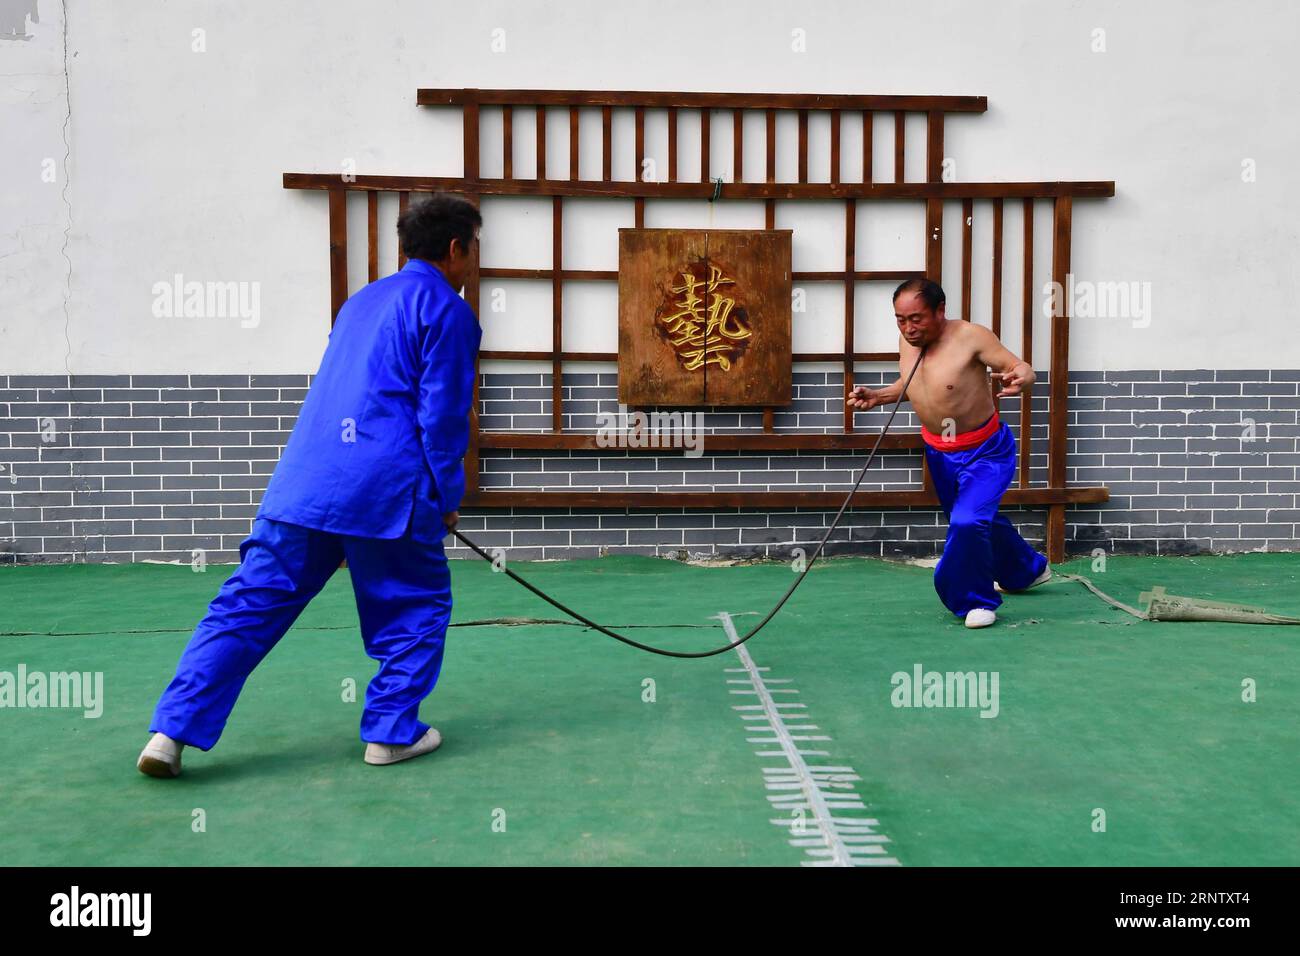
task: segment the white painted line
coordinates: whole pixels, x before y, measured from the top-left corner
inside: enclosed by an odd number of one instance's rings
[[[814,818],[821,826],[827,853],[836,864],[843,866],[853,866],[852,855],[831,824],[831,811],[818,788],[814,785],[806,764],[789,732],[784,730],[782,718],[775,700],[766,690],[764,680],[743,644],[734,648],[743,665],[750,674],[761,701],[777,731],[781,749],[797,775],[808,783],[804,791],[811,808]],[[734,643],[738,638],[729,613],[721,611],[718,616],[730,641]]]

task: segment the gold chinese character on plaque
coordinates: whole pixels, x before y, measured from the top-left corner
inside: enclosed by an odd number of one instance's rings
[[[680,283],[670,286],[668,298],[657,317],[662,332],[668,339],[686,370],[693,371],[707,364],[716,365],[723,373],[729,370],[752,336],[745,308],[734,299],[718,291],[721,286],[734,285],[735,280],[726,276],[726,272],[713,258],[706,263],[687,264],[679,269]]]
[[[619,402],[628,405],[788,405],[791,388],[791,232],[787,230],[716,230],[620,229],[619,296]]]

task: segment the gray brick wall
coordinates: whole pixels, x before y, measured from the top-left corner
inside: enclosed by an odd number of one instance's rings
[[[234,561],[310,381],[309,375],[10,376],[0,378],[0,562],[189,560],[197,548],[212,562]],[[1069,483],[1109,486],[1111,501],[1067,511],[1068,550],[1074,554],[1100,547],[1120,554],[1295,549],[1300,511],[1296,473],[1300,370],[1149,370],[1122,372],[1072,371],[1069,387]],[[633,511],[557,508],[462,512],[462,530],[485,546],[509,548],[513,558],[595,556],[606,552],[783,557],[817,542],[834,512],[819,508]],[[707,434],[762,429],[761,413],[712,410],[705,413],[705,454],[697,458],[670,451],[535,452],[484,450],[481,479],[487,489],[848,490],[866,454],[708,452]],[[946,526],[936,508],[848,511],[829,553],[930,556],[941,550]],[[540,373],[486,373],[481,382],[481,424],[487,430],[546,431],[550,426],[551,376]],[[798,370],[793,404],[774,415],[777,432],[839,430],[844,392],[840,373]],[[595,431],[598,413],[618,412],[614,373],[565,374],[566,428]],[[921,480],[919,451],[882,453],[862,488],[913,489]],[[1046,481],[1047,374],[1041,371],[1035,393],[1031,481]],[[1042,546],[1045,517],[1041,509],[1004,509],[1028,540]],[[876,410],[856,416],[864,432],[878,429],[889,412]],[[918,423],[905,405],[893,427],[912,432]],[[1002,410],[1013,430],[1018,424],[1018,401]],[[884,373],[862,373],[859,382],[883,383]],[[457,544],[450,555],[472,556]]]

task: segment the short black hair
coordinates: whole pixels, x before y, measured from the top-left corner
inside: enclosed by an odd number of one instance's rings
[[[946,297],[941,285],[931,280],[923,278],[913,278],[905,281],[898,286],[893,294],[893,301],[896,302],[898,297],[905,292],[913,292],[917,293],[930,311],[935,311],[946,302]]]
[[[421,259],[439,263],[448,257],[452,238],[460,239],[463,249],[468,253],[472,243],[475,226],[482,226],[481,214],[473,204],[464,198],[448,193],[436,193],[429,198],[412,204],[398,218],[397,229],[402,253],[409,259]]]

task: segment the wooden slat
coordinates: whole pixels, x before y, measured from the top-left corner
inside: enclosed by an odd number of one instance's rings
[[[878,436],[878,430],[851,434],[823,433],[766,433],[758,432],[707,434],[704,440],[708,451],[744,451],[853,450],[873,447]],[[595,432],[567,432],[559,435],[548,432],[507,432],[483,431],[481,447],[497,449],[594,451],[602,448]],[[889,432],[882,440],[880,448],[894,450],[921,449],[925,444],[919,432]]]
[[[514,179],[513,166],[513,108],[507,104],[503,109],[503,179]]]
[[[840,182],[840,138],[841,114],[839,110],[831,112],[830,149],[830,183],[836,183]]]
[[[1033,199],[1024,199],[1023,204],[1023,242],[1022,327],[1023,359],[1033,365],[1033,215]],[[1027,489],[1030,485],[1030,461],[1032,434],[1032,403],[1030,395],[1022,392],[1020,406],[1019,486]]]
[[[700,116],[701,170],[700,174],[701,182],[710,182],[709,172],[710,166],[710,147],[711,113],[710,109],[700,109]]]
[[[743,111],[737,108],[733,113],[733,182],[743,182],[743,172]]]
[[[518,105],[579,106],[630,106],[691,108],[800,109],[830,109],[927,112],[933,110],[982,113],[987,110],[987,96],[815,94],[732,92],[603,91],[555,90],[419,88],[417,92],[417,104],[421,106],[474,105],[503,105],[509,103]]]
[[[942,169],[944,142],[944,114],[940,111],[930,111],[927,115],[926,179],[930,182],[942,182]]]
[[[409,209],[410,198],[410,191],[401,191],[399,194],[399,217]],[[405,255],[401,248],[399,239],[398,248],[398,270],[402,269],[405,265],[407,260]]]
[[[481,276],[490,278],[547,280],[553,278],[553,271],[548,268],[535,268],[492,267],[482,269]],[[926,273],[922,270],[859,270],[852,273],[854,281],[882,281],[899,282],[912,278],[924,277]],[[619,276],[617,270],[588,270],[564,269],[561,277],[566,280],[617,281]],[[792,281],[820,282],[842,282],[845,278],[845,271],[793,271]]]
[[[530,351],[526,350],[485,350],[480,353],[483,358],[522,361],[552,361],[555,356],[551,350]],[[619,355],[614,352],[588,352],[566,351],[560,356],[564,362],[615,362]],[[841,351],[823,353],[819,352],[793,353],[792,358],[793,363],[842,363],[844,356]],[[898,362],[899,356],[898,352],[855,352],[853,357],[854,363],[879,362]]]
[[[874,124],[873,115],[870,110],[865,110],[862,115],[863,163],[863,185],[870,185],[873,181],[873,134]]]
[[[612,114],[611,107],[605,106],[602,110],[602,185],[609,186],[612,178]]]
[[[636,179],[645,180],[643,167],[645,156],[645,132],[644,107],[637,107],[634,114],[635,118],[635,129],[634,144],[636,171]]]
[[[546,129],[547,113],[545,107],[539,106],[536,110],[536,180],[543,181],[547,179],[547,165],[546,158],[547,152]]]
[[[1050,375],[1048,484],[1052,487],[1064,487],[1066,483],[1067,428],[1068,412],[1069,301],[1067,296],[1060,296],[1061,315],[1053,315],[1051,327],[1051,368]],[[1055,201],[1053,220],[1052,277],[1064,289],[1070,271],[1072,200],[1066,196]],[[1054,563],[1063,562],[1065,553],[1065,513],[1063,504],[1049,507],[1047,534],[1048,560]]]
[[[1003,204],[1001,200],[993,200],[993,224],[991,278],[991,331],[1001,339],[1003,226]],[[997,394],[1001,386],[1000,381],[991,378],[990,382],[995,408],[1001,406]]]
[[[569,113],[569,179],[574,182],[580,178],[580,171],[579,167],[580,153],[579,121],[580,117],[579,108],[571,107]]]
[[[644,107],[637,107],[635,111],[635,151],[636,173],[637,178],[644,180],[645,141],[644,118]],[[644,228],[644,198],[639,197],[634,200],[634,228]]]
[[[856,218],[856,200],[848,200],[845,204],[845,271],[843,276],[844,286],[844,368],[843,375],[845,400],[854,387],[855,310]],[[855,409],[845,404],[843,408],[843,432],[853,433]]]
[[[464,180],[473,181],[478,179],[480,175],[479,150],[479,106],[475,103],[467,103],[463,110],[463,134]],[[404,184],[397,187],[416,191],[422,187]],[[436,191],[436,187],[428,191]]]
[[[552,362],[556,356],[552,350],[482,350],[479,355],[486,360],[535,361]],[[612,352],[573,352],[565,351],[559,357],[565,362],[616,362],[619,354]]]
[[[900,184],[905,182],[905,122],[906,114],[900,110],[894,113],[895,122],[894,135],[894,182]]]
[[[358,175],[355,182],[344,182],[337,174],[283,173],[283,188],[356,191],[366,190],[474,193],[480,195],[631,197],[687,199],[711,197],[712,185],[704,182],[660,183],[549,180],[545,181],[492,179],[484,180],[455,177]],[[824,200],[854,198],[878,200],[901,199],[1073,198],[1106,198],[1114,195],[1114,181],[1079,182],[931,183],[921,182],[893,183],[776,183],[771,181],[736,183],[727,188],[727,197],[741,199]]]
[[[465,506],[486,509],[515,507],[538,508],[558,507],[659,509],[670,507],[711,509],[721,507],[754,508],[790,508],[805,507],[834,510],[845,498],[844,491],[744,492],[528,491],[479,492],[467,497]],[[1110,499],[1108,489],[1101,487],[1074,487],[1063,489],[1009,489],[1000,499],[1007,506],[1101,503]],[[853,495],[850,508],[935,507],[939,502],[932,492],[915,491],[860,491]]]
[[[477,182],[480,178],[479,107],[477,102],[467,102],[463,111],[464,183]],[[478,491],[480,463],[479,458],[479,399],[480,359],[476,358],[475,380],[470,415],[469,441],[464,461],[467,493],[471,495]],[[465,280],[464,297],[477,317],[480,312],[481,279],[479,273],[479,255],[476,251]],[[481,210],[481,195],[472,191],[462,193],[467,200]],[[468,186],[462,185],[453,189],[466,190]],[[413,191],[419,187],[408,186]]]
[[[474,381],[470,415],[469,441],[464,461],[467,494],[478,492],[480,465],[479,438],[480,434],[479,415],[480,402],[479,397],[481,374],[480,369],[482,356],[481,352],[476,356]],[[465,280],[464,295],[465,300],[481,323],[480,308],[481,286],[480,251],[476,245]],[[464,197],[481,212],[481,197],[472,194]]]
[[[776,114],[775,109],[768,109],[766,113],[766,184],[775,184]]]
[[[367,194],[367,218],[368,282],[375,282],[379,277],[378,252],[378,193],[373,191]]]
[[[798,116],[798,181],[802,183],[808,182],[808,113],[807,109],[800,109]]]
[[[677,183],[677,171],[678,151],[677,142],[678,116],[676,108],[669,108],[668,113],[668,158],[669,164],[668,183]]]
[[[997,198],[993,203],[993,224],[991,278],[992,299],[991,312],[991,326],[993,333],[1001,338],[1002,318],[1003,225],[1003,201]]]
[[[563,422],[562,373],[563,333],[562,326],[562,299],[563,281],[561,277],[563,260],[562,243],[562,198],[557,196],[553,200],[553,271],[557,276],[553,279],[552,356],[552,374],[553,378],[552,401],[552,427],[555,432],[562,432]]]
[[[492,267],[482,269],[482,276],[490,278],[550,280],[555,277],[554,269],[546,268],[529,269],[525,268]],[[564,269],[560,277],[567,280],[617,281],[618,273],[614,270],[586,270]]]
[[[971,314],[972,256],[973,232],[973,202],[970,198],[962,202],[962,273],[961,278],[962,318],[970,322]]]
[[[943,202],[939,199],[931,199],[926,202],[926,277],[941,284],[942,267],[942,221]]]
[[[329,191],[328,198],[330,283],[331,291],[331,327],[337,318],[339,312],[348,297],[347,254],[346,193],[340,189]]]

